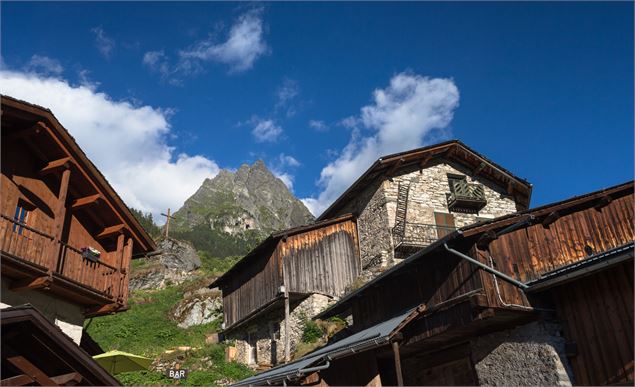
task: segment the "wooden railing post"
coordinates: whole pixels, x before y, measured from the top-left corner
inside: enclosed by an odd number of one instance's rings
[[[129,293],[128,282],[129,270],[133,249],[133,239],[130,237],[128,237],[126,243],[123,253],[121,263],[119,267],[120,275],[119,293],[121,297],[123,305],[127,305],[128,299],[128,291]]]
[[[60,188],[58,196],[58,200],[55,207],[54,212],[53,239],[49,255],[49,272],[58,271],[63,271],[63,262],[58,262],[58,258],[63,260],[61,245],[60,243],[64,229],[65,218],[66,214],[66,202],[71,170],[69,164],[66,164],[61,176]]]
[[[114,265],[117,269],[117,273],[115,274],[115,278],[112,279],[113,283],[113,298],[116,300],[122,299],[122,291],[123,275],[122,270],[124,258],[124,246],[125,236],[123,233],[119,233],[117,240],[117,246],[115,258]]]

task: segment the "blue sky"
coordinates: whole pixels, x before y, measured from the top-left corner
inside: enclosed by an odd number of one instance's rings
[[[1,91],[51,108],[129,204],[156,214],[166,207],[178,208],[206,177],[214,176],[220,167],[234,169],[262,158],[317,214],[380,155],[455,137],[534,184],[532,207],[633,179],[633,2],[439,3],[220,3],[214,2],[162,3],[2,3]]]

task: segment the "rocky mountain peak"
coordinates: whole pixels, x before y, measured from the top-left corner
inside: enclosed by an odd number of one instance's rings
[[[182,208],[175,213],[176,220],[175,225],[175,230],[190,230],[195,226],[203,224],[214,230],[218,230],[233,235],[240,234],[248,231],[257,230],[265,234],[280,230],[305,224],[313,221],[313,217],[303,203],[294,196],[280,179],[274,176],[262,160],[258,160],[252,165],[244,164],[234,173],[227,170],[222,170],[212,179],[206,179],[196,193],[185,202]]]

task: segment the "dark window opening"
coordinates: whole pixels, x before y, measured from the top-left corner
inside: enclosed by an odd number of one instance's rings
[[[15,212],[14,219],[13,232],[17,232],[21,236],[24,231],[24,227],[29,219],[30,209],[27,207],[31,207],[21,200],[17,204]]]

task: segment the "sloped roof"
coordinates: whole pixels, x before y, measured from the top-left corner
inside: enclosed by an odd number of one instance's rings
[[[391,337],[401,329],[403,325],[419,314],[423,310],[422,306],[418,306],[378,324],[349,336],[334,343],[321,348],[293,362],[280,366],[246,379],[234,384],[234,386],[253,385],[257,385],[271,381],[278,381],[291,376],[302,376],[304,370],[313,366],[320,362],[334,359],[355,353],[349,349],[380,346],[388,343]]]
[[[498,231],[527,219],[531,216],[535,222],[540,222],[555,210],[562,215],[576,211],[582,208],[587,208],[606,197],[616,198],[632,193],[634,189],[634,181],[628,182],[582,195],[573,197],[554,203],[480,222],[463,227],[441,238],[392,267],[354,291],[348,294],[335,304],[319,314],[314,318],[323,318],[333,316],[346,310],[349,306],[350,301],[359,296],[368,288],[375,286],[385,278],[403,270],[412,263],[427,256],[450,241],[460,239],[474,241],[483,234],[489,231]]]
[[[457,162],[471,169],[474,173],[487,178],[507,188],[509,194],[514,194],[521,205],[528,209],[531,197],[532,185],[526,180],[516,176],[506,169],[490,160],[458,140],[451,140],[442,143],[384,156],[375,161],[365,173],[356,181],[317,218],[320,220],[330,218],[346,203],[353,198],[363,189],[376,179],[390,174],[400,168],[411,165],[418,165],[422,167],[434,159],[443,158]]]
[[[283,230],[272,234],[252,250],[221,276],[214,280],[208,287],[211,288],[220,286],[226,280],[232,276],[246,265],[252,263],[254,259],[268,250],[273,249],[280,239],[313,230],[330,225],[353,219],[352,214],[346,214],[336,218],[319,221],[305,225]]]
[[[6,359],[9,352],[14,352],[16,356],[21,356],[54,381],[59,378],[64,378],[70,375],[76,374],[80,376],[79,385],[120,385],[119,381],[112,376],[87,353],[74,342],[54,324],[41,314],[36,308],[29,304],[11,307],[0,310],[3,337],[2,342],[2,378],[9,378],[16,374],[16,378],[24,372],[15,369]],[[31,384],[35,382],[26,380],[22,383]],[[32,375],[25,375],[24,379],[31,378]],[[10,331],[16,334],[7,335]]]
[[[50,109],[5,95],[0,94],[0,98],[3,106],[3,111],[7,106],[25,113],[25,119],[31,119],[37,121],[43,121],[50,124],[49,128],[55,133],[57,138],[71,154],[73,158],[83,166],[107,196],[109,196],[118,213],[122,215],[136,240],[141,243],[135,243],[135,251],[140,251],[147,252],[157,249],[154,241],[137,220],[126,205],[101,172],[92,162],[79,146],[73,137],[63,125],[59,122]]]

